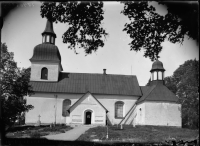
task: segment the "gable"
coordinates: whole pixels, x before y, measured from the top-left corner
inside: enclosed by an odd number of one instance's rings
[[[91,105],[97,105],[101,107],[107,112],[109,111],[94,97],[90,92],[85,93],[79,100],[77,100],[68,110],[69,112],[73,111],[78,105],[83,104],[88,105],[88,107]]]

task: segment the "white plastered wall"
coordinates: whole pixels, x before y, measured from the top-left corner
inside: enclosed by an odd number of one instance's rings
[[[54,123],[55,121],[55,112],[56,114],[56,123],[66,123],[67,121],[70,122],[69,117],[63,117],[62,115],[63,105],[63,101],[66,99],[70,99],[71,101],[71,105],[72,105],[84,94],[71,94],[46,93],[36,93],[30,97],[26,97],[27,101],[27,104],[30,104],[34,106],[34,108],[28,112],[26,114],[25,119],[25,123],[28,124],[34,124],[37,122],[39,114],[41,116],[40,119],[41,123],[43,124],[47,124]],[[54,95],[56,94],[57,96],[57,100],[55,96]]]
[[[66,98],[71,100],[71,105],[72,105],[80,98],[85,94],[75,94],[59,93],[36,93],[30,97],[26,97],[27,99],[27,104],[30,104],[34,106],[34,108],[28,112],[26,114],[25,120],[26,124],[35,124],[38,119],[39,114],[41,116],[40,121],[45,124],[47,123],[51,123],[55,122],[55,105],[57,105],[56,114],[56,122],[59,123],[66,123],[68,124],[72,122],[72,116],[71,118],[72,113],[70,113],[70,118],[68,117],[64,117],[62,116],[63,102]],[[112,124],[117,124],[123,119],[116,119],[115,116],[115,102],[119,101],[123,101],[124,103],[123,115],[125,116],[138,99],[138,97],[134,96],[114,95],[97,95],[93,94],[98,101],[109,111],[107,114],[109,119]],[[96,115],[96,119],[98,118],[99,121],[101,121],[101,118],[106,119],[106,115],[104,115],[105,112],[98,105],[96,106],[100,109],[98,111],[93,114],[99,113]],[[87,105],[87,108],[92,110],[92,108],[90,108],[94,105]],[[80,109],[81,110],[76,110],[83,113],[84,111]],[[83,116],[82,118],[82,122],[78,123],[83,123],[84,121]],[[53,95],[57,94],[57,102],[55,96]],[[104,125],[105,121],[103,121]]]
[[[74,124],[85,124],[85,112],[87,111],[91,111],[91,124],[105,125],[106,123],[106,111],[93,96],[89,93],[88,93],[76,103],[70,111],[71,123]]]
[[[119,119],[115,118],[115,104],[117,101],[121,101],[124,102],[123,115],[124,116],[126,115],[135,103],[137,101],[138,97],[134,96],[117,95],[95,95],[95,96],[109,112],[108,111],[107,115],[110,121],[113,125],[115,124],[119,124],[122,119]]]
[[[145,125],[145,113],[146,115],[145,110],[146,112],[145,104],[140,104],[138,105],[137,105],[134,112],[134,116],[133,125]]]
[[[61,68],[59,63],[49,63],[47,62],[43,63],[39,62],[35,62],[33,63],[32,61],[31,68],[31,76],[30,80],[33,81],[58,81],[59,71],[60,73]],[[41,77],[41,70],[44,66],[45,67],[48,69],[48,80],[42,80]]]
[[[137,115],[135,121],[136,121],[136,125],[147,125],[164,126],[173,126],[180,127],[182,126],[181,111],[181,104],[162,102],[144,102],[140,104],[138,104],[136,109]],[[141,111],[140,109],[141,107]]]

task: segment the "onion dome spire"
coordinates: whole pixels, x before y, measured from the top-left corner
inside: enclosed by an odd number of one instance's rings
[[[157,59],[152,65],[152,68],[150,72],[157,70],[158,71],[165,71],[165,69],[163,67],[163,63]]]
[[[164,84],[164,72],[165,70],[163,66],[163,63],[157,59],[152,65],[152,69],[150,70],[151,74],[151,81],[150,85],[154,84],[158,84],[159,83]]]
[[[52,23],[51,19],[47,19],[46,26],[46,27],[43,33],[42,34],[43,39],[42,44],[36,45],[33,51],[33,55],[31,59],[29,60],[32,62],[42,62],[59,63],[61,67],[61,70],[64,70],[62,69],[61,60],[61,56],[58,48],[55,44],[55,41],[56,35],[53,29],[53,21]]]
[[[56,35],[53,29],[53,23],[51,19],[49,18],[48,18],[46,23],[46,27],[43,33],[42,34],[42,39],[43,37],[42,43],[48,43],[55,44],[55,41]]]

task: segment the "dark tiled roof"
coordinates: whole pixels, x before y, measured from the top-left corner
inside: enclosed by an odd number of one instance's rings
[[[46,61],[61,62],[61,57],[57,46],[54,45],[49,43],[45,43],[37,45],[34,49],[32,59],[31,57],[30,61]]]
[[[150,86],[140,86],[142,93],[142,94],[146,93],[149,89],[150,88],[152,87]]]
[[[59,81],[57,82],[52,82],[32,81],[30,82],[32,86],[34,91],[43,92],[50,92],[71,93],[85,93],[89,91],[89,92],[97,94],[103,94],[124,95],[129,95],[142,96],[142,95],[136,76],[124,75],[112,75],[106,74],[108,75],[101,74],[97,74],[77,73],[65,73],[61,72],[59,76]]]
[[[158,84],[156,85],[141,87],[142,92],[143,96],[137,101],[137,105],[138,104],[144,101],[154,101],[171,102],[177,102],[178,100],[178,99],[175,95],[175,94],[170,91],[166,86],[161,84]]]

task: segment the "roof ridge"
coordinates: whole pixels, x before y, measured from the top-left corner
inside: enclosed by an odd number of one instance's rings
[[[73,72],[59,72],[62,73],[69,73],[82,74],[91,74],[104,75],[103,73],[87,73]],[[105,75],[110,75],[123,76],[135,76],[136,78],[136,75],[130,75],[116,74],[107,74]]]
[[[146,96],[142,101],[143,101],[149,96],[151,92],[155,89],[156,85],[153,85],[151,88],[153,89],[148,89],[148,92],[145,92],[148,94],[143,94],[143,96],[141,96],[141,98],[140,98],[138,99],[136,104],[137,104],[141,102],[140,99],[144,96],[146,95]],[[146,86],[145,85],[145,87],[146,87]]]
[[[150,93],[155,89],[156,85],[152,85],[154,86],[152,90],[151,88],[151,90],[147,95],[148,97]]]

